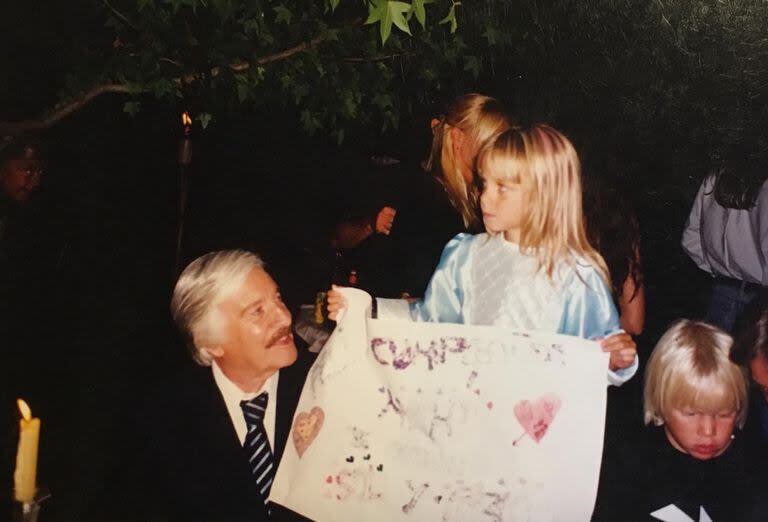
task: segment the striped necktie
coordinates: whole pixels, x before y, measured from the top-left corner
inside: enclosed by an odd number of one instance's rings
[[[268,400],[268,392],[263,392],[251,400],[240,402],[248,429],[243,446],[249,460],[249,465],[253,475],[260,495],[266,505],[275,472],[273,455],[263,422]]]

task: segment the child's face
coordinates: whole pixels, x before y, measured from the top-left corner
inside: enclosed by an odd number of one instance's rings
[[[673,408],[664,418],[667,437],[670,443],[678,450],[700,460],[708,460],[719,456],[725,451],[731,442],[731,438],[737,419],[737,412],[730,409],[714,412],[701,411],[690,407]]]
[[[506,239],[513,242],[519,242],[521,230],[524,218],[527,192],[520,183],[516,183],[486,175],[480,177],[482,190],[480,198],[480,205],[482,210],[483,224],[488,233],[504,233]]]

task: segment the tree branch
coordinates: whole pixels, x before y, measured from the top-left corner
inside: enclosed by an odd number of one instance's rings
[[[116,16],[132,29],[138,31],[138,29],[127,17],[112,6],[107,0],[103,0],[104,5]]]
[[[342,58],[342,61],[349,63],[374,63],[386,61],[403,56],[409,55],[411,53],[397,53],[394,54],[376,57],[367,58],[363,57],[350,57]]]
[[[42,119],[11,122],[0,121],[0,135],[19,135],[39,131],[50,128],[66,117],[82,108],[95,98],[106,93],[118,93],[127,94],[136,92],[136,88],[120,84],[98,84],[80,96],[62,104],[58,108]],[[315,47],[323,41],[323,37],[317,37],[311,40],[270,55],[255,58],[254,62],[243,60],[229,65],[230,70],[238,73],[251,67],[253,63],[257,65],[263,65],[286,59],[292,56]],[[178,83],[192,83],[201,77],[201,73],[194,73],[173,80]],[[209,73],[213,78],[221,73],[221,67],[213,67]],[[360,25],[363,20],[355,20],[352,25]],[[162,60],[172,62],[168,58]]]
[[[135,88],[130,88],[123,84],[101,84],[93,87],[81,95],[65,104],[60,106],[45,117],[37,120],[25,120],[14,122],[4,122],[0,121],[0,135],[20,135],[32,132],[40,131],[51,127],[69,115],[82,108],[95,98],[106,93],[128,93],[135,92]]]

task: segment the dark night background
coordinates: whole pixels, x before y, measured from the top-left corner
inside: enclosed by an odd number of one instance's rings
[[[110,494],[126,477],[118,465],[128,411],[138,390],[165,373],[190,363],[187,352],[177,337],[168,313],[175,249],[182,106],[145,100],[142,111],[134,118],[122,112],[123,98],[104,96],[43,134],[49,153],[49,167],[31,221],[24,267],[12,277],[24,285],[23,296],[6,303],[0,347],[2,351],[2,491],[9,492],[17,426],[14,398],[23,396],[43,422],[38,482],[50,488],[54,497],[45,503],[40,520],[106,520],[116,501]],[[195,128],[184,251],[185,261],[211,249],[242,246],[262,252],[292,305],[307,302],[328,285],[331,255],[326,242],[327,227],[355,203],[370,176],[377,176],[366,159],[373,154],[387,154],[409,161],[419,161],[429,146],[428,117],[439,109],[437,103],[402,121],[398,131],[381,134],[374,130],[352,134],[341,145],[321,135],[307,136],[299,126],[297,114],[278,108],[219,115],[207,130]],[[634,122],[618,121],[616,105],[632,103],[631,95],[609,89],[584,93],[556,81],[567,73],[552,70],[568,58],[554,53],[548,61],[533,55],[518,66],[519,73],[449,85],[434,100],[449,99],[463,90],[478,90],[498,97],[523,119],[544,119],[569,133],[588,165],[613,165],[617,171],[604,174],[620,181],[637,209],[641,227],[647,303],[646,331],[638,340],[641,358],[646,358],[661,333],[674,318],[700,316],[708,281],[681,252],[679,240],[690,205],[710,156],[708,141],[661,120],[653,131],[631,132]],[[56,8],[41,2],[0,18],[3,51],[0,119],[11,120],[32,116],[53,101],[67,62],[57,51],[89,14],[73,6]],[[611,392],[611,410],[622,430],[640,425],[637,402],[641,374],[631,384]],[[592,75],[584,61],[571,64],[571,74]],[[690,78],[691,89],[712,90]]]

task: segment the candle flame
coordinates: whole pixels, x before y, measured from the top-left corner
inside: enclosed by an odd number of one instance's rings
[[[186,111],[182,113],[182,124],[186,126],[191,125],[192,125],[192,120],[188,113]]]
[[[29,421],[31,418],[31,410],[25,401],[21,399],[17,399],[18,408],[24,420]]]

